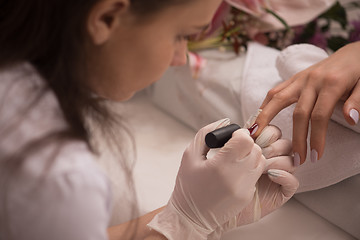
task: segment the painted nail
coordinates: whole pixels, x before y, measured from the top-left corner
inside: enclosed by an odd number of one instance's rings
[[[300,155],[297,153],[295,153],[294,156],[294,166],[296,167],[300,166]]]
[[[316,163],[318,160],[318,152],[314,149],[312,150],[311,151],[311,161],[312,163]]]
[[[350,116],[353,120],[355,123],[356,124],[358,123],[359,119],[359,112],[355,109],[351,109],[350,112]]]
[[[283,175],[281,171],[277,169],[271,169],[267,171],[268,175],[272,176],[273,177],[282,177]]]
[[[250,135],[254,135],[257,131],[258,130],[258,126],[256,123],[249,128],[248,129],[250,133]]]

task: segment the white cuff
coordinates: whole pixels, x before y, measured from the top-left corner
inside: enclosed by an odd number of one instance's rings
[[[165,209],[156,215],[147,226],[152,229],[153,229],[162,234],[169,240],[187,239],[191,240],[204,239],[204,240],[208,238],[208,236],[212,231],[203,228],[194,223],[176,209],[171,200],[170,200],[168,204]]]

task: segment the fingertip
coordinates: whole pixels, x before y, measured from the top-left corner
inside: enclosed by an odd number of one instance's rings
[[[298,141],[293,138],[292,143],[292,147],[294,155],[293,154],[294,160],[294,166],[297,167],[305,163],[307,154],[307,141],[303,142]]]
[[[354,125],[358,123],[359,119],[359,111],[355,108],[350,103],[346,102],[343,107],[343,115],[346,121],[349,125]]]
[[[312,131],[311,135],[310,144],[310,159],[312,163],[316,163],[319,159],[320,160],[324,152],[326,137],[326,131],[325,133],[322,137],[320,133],[313,133]]]
[[[225,144],[223,148],[233,148],[236,146],[240,146],[244,149],[250,149],[253,147],[254,143],[254,141],[250,135],[249,131],[246,129],[242,128],[233,132],[232,136],[229,141]]]
[[[217,127],[214,128],[217,129],[228,126],[229,124],[230,126],[231,120],[229,118],[225,118],[223,119],[218,121],[213,124]]]
[[[250,133],[249,129],[243,128],[241,128],[239,129],[234,132],[233,133],[233,137],[236,136],[240,136],[244,137],[244,136],[253,142],[254,141],[251,137],[251,133]]]
[[[285,171],[277,169],[270,169],[267,171],[267,175],[268,173],[269,177],[274,178],[283,177],[284,175],[284,173]]]
[[[241,159],[243,158],[253,151],[254,145],[255,145],[254,141],[251,137],[248,130],[246,129],[239,129],[234,132],[233,133],[231,138],[225,144],[216,154],[216,156],[223,156],[223,158],[227,159],[227,158],[231,159],[235,158],[237,159]],[[224,155],[228,155],[225,158]],[[261,149],[260,151],[260,156],[261,154]]]
[[[266,159],[265,164],[266,164],[265,168],[267,172],[270,169],[277,169],[289,172],[290,173],[291,173],[295,172],[295,168],[293,164],[293,157],[291,156],[277,156],[279,157],[275,157],[268,159]]]
[[[360,82],[358,82],[354,88],[350,96],[345,102],[343,108],[343,113],[346,120],[350,125],[354,125],[358,123],[359,122],[360,102]]]
[[[282,191],[285,197],[290,197],[294,195],[297,190],[299,186],[299,182],[297,178],[295,176],[288,172],[282,170],[276,169],[271,169],[267,171],[270,180],[282,186]]]
[[[276,141],[281,138],[282,134],[280,129],[277,127],[273,125],[268,125],[263,129],[258,137],[257,137],[255,142],[260,146],[263,147],[261,148],[267,147],[272,144]]]
[[[257,133],[259,129],[259,125],[256,123],[255,122],[252,126],[247,129],[249,131],[250,135],[250,136],[254,137],[260,134],[255,134]]]
[[[251,134],[249,130],[250,129],[243,128],[239,130],[241,131],[248,135],[249,136],[251,136]]]
[[[294,165],[295,167],[299,167],[302,163],[301,162],[300,156],[298,152],[295,152],[294,155]]]
[[[353,122],[352,124],[354,125],[358,123],[359,121],[359,111],[353,108],[349,111],[349,115]]]
[[[256,120],[256,121],[253,126],[250,127],[249,130],[251,132],[251,136],[256,139],[261,133],[266,126],[268,126],[268,122],[262,117],[259,116]]]
[[[269,119],[266,112],[265,112],[261,109],[259,110],[261,110],[258,117],[256,119],[255,123],[249,128],[250,134],[254,139],[258,138],[261,134],[265,128],[269,126],[269,123],[271,119],[269,121]]]

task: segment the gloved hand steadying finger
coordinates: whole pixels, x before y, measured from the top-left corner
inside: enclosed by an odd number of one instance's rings
[[[277,209],[287,202],[295,193],[299,184],[298,180],[290,173],[294,172],[295,168],[293,164],[292,149],[292,145],[290,140],[281,139],[281,130],[274,126],[267,126],[255,141],[262,146],[263,153],[266,158],[264,173],[260,178],[257,184],[257,189],[252,200],[249,205],[240,212],[232,219],[217,229],[210,237],[210,239],[219,239],[222,233],[237,227],[255,222]]]
[[[272,169],[281,169],[292,173],[294,171],[294,167],[293,162],[291,162],[292,149],[292,145],[291,140],[287,139],[281,139],[282,134],[280,129],[277,127],[272,125],[268,125],[270,126],[265,127],[259,136],[256,138],[255,143],[261,147],[263,155],[267,159],[266,162],[265,171]]]
[[[294,195],[298,187],[299,183],[295,176],[287,171],[278,169],[271,169],[267,171],[267,174],[263,174],[259,180],[257,186],[257,195],[250,204],[239,213],[236,217],[236,227],[237,227],[255,222],[282,206]],[[229,228],[231,226],[225,226],[225,228]]]
[[[281,139],[282,135],[281,130],[277,127],[273,125],[267,125],[262,131],[258,137],[256,138],[255,143],[261,147],[263,155],[267,159],[266,162],[265,171],[266,171],[272,168],[275,169],[282,169],[290,172],[294,171],[293,163],[289,161],[289,158],[292,154],[292,142],[288,139]],[[253,116],[252,116],[246,124],[245,127],[251,126],[255,121],[258,114]],[[286,156],[285,158],[280,156]]]
[[[254,222],[265,216],[285,204],[295,193],[299,185],[298,180],[290,173],[294,173],[295,168],[293,164],[292,149],[292,144],[290,140],[286,139],[281,139],[282,134],[280,128],[270,125],[265,127],[255,141],[262,149],[263,154],[266,159],[266,164],[263,176],[259,180],[255,197],[251,206],[251,204],[239,214],[237,224],[238,226]]]
[[[150,227],[161,233],[169,239],[207,239],[208,235],[217,228],[230,220],[249,204],[253,198],[256,189],[255,185],[262,174],[264,170],[265,159],[261,152],[261,148],[255,144],[247,129],[241,129],[233,133],[232,137],[213,157],[207,158],[206,156],[209,150],[205,143],[205,135],[219,127],[223,127],[229,124],[229,119],[224,121],[211,124],[203,128],[196,134],[195,138],[184,153],[176,181],[175,188],[167,205],[163,211],[157,215],[148,225]]]

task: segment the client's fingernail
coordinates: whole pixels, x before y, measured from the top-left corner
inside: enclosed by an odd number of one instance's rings
[[[350,112],[350,116],[355,123],[356,124],[358,123],[359,119],[359,112],[355,109],[351,109]]]
[[[300,166],[300,155],[297,153],[295,153],[294,156],[294,166],[296,167]]]
[[[257,131],[258,130],[258,126],[256,123],[249,128],[248,129],[250,133],[250,135],[254,135]]]
[[[316,163],[318,159],[318,152],[314,149],[312,150],[311,151],[311,161],[312,163]]]
[[[269,175],[273,177],[279,177],[283,176],[282,172],[280,170],[276,169],[271,169],[267,171],[268,175]]]

